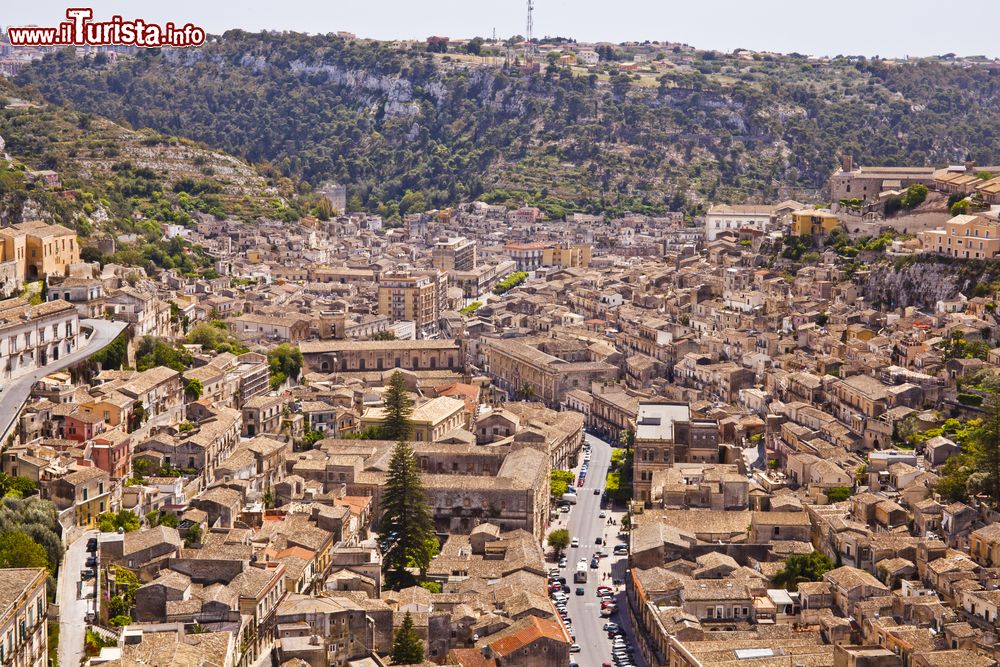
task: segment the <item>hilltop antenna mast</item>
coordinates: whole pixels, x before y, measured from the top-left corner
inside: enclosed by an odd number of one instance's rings
[[[527,11],[526,34],[526,61],[531,63],[534,47],[532,40],[533,26],[533,0],[527,0]]]

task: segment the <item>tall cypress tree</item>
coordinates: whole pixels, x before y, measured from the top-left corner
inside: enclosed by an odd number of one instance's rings
[[[416,631],[410,612],[407,612],[402,624],[395,634],[391,651],[391,658],[394,665],[410,665],[423,663],[424,657],[424,650],[423,643]]]
[[[385,417],[381,429],[383,438],[391,440],[405,440],[409,438],[412,432],[412,426],[410,419],[413,409],[413,404],[408,394],[404,376],[397,370],[391,377],[388,388],[383,399]]]
[[[394,448],[382,497],[382,512],[380,527],[384,542],[383,566],[387,581],[392,587],[401,588],[414,584],[414,578],[407,568],[417,567],[423,572],[438,549],[431,511],[428,505],[413,450],[405,441],[400,441]]]

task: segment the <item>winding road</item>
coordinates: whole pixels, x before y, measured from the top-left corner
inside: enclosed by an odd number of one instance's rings
[[[50,374],[67,368],[83,360],[107,346],[129,325],[124,322],[117,322],[100,319],[80,319],[81,334],[89,330],[84,343],[79,345],[76,350],[31,372],[3,383],[0,395],[0,442],[6,441],[21,409],[29,397],[32,386],[40,379]]]

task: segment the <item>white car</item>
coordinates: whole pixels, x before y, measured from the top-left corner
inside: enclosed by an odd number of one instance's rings
[[[571,539],[571,547],[579,547],[579,538],[575,537]]]
[[[581,651],[581,648],[578,644],[574,643],[570,645],[570,652],[572,653],[576,653]]]
[[[601,511],[599,514],[599,518],[603,519],[607,517],[607,513],[605,511]]]

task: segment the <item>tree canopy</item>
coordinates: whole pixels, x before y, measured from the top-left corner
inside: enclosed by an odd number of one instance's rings
[[[411,665],[423,663],[424,657],[424,645],[416,631],[411,614],[407,612],[401,625],[394,636],[391,652],[391,658],[394,665]]]
[[[392,440],[403,440],[409,438],[412,433],[412,424],[410,420],[413,410],[413,406],[404,377],[401,372],[397,371],[392,375],[383,399],[384,419],[379,429],[382,438]]]
[[[427,502],[415,456],[411,447],[404,441],[400,441],[393,451],[382,496],[382,512],[379,528],[383,543],[383,569],[388,580],[396,587],[404,587],[413,583],[414,578],[408,569],[413,568],[424,570],[440,546],[435,535],[431,510]]]
[[[352,203],[394,220],[421,207],[439,208],[478,198],[493,204],[536,205],[555,218],[572,211],[653,213],[668,210],[697,210],[700,201],[778,200],[779,188],[812,191],[824,187],[836,155],[848,149],[860,164],[946,164],[967,151],[981,164],[996,164],[1000,157],[1000,111],[995,104],[1000,84],[989,69],[923,61],[888,65],[877,60],[858,62],[841,56],[814,68],[795,56],[772,55],[748,64],[739,55],[707,51],[684,53],[689,63],[662,73],[621,73],[614,63],[633,57],[628,46],[602,46],[601,74],[555,64],[540,73],[484,63],[458,69],[437,54],[448,49],[446,40],[433,40],[428,53],[368,40],[345,40],[337,36],[231,30],[200,48],[196,60],[153,51],[111,63],[61,50],[23,68],[15,81],[36,88],[50,101],[155,130],[167,137],[182,134],[266,166],[273,176],[301,178],[314,185],[327,180],[350,184]],[[170,197],[189,196],[203,209],[215,212],[230,200],[199,186],[202,178],[185,183]],[[152,181],[130,171],[125,183],[143,194]],[[17,136],[17,147],[37,151],[37,138]],[[377,90],[363,83],[377,78],[390,84]],[[474,54],[484,46],[471,39],[465,49]],[[346,80],[336,73],[357,72]]]
[[[796,554],[787,558],[783,569],[775,576],[774,583],[782,588],[795,591],[800,583],[806,582],[819,581],[823,574],[835,567],[833,563],[827,556],[815,550],[808,554]]]
[[[569,530],[560,528],[550,532],[547,538],[547,544],[555,550],[558,555],[569,546],[571,540]]]
[[[141,524],[139,516],[136,513],[126,509],[121,509],[116,512],[110,512],[102,514],[98,516],[98,529],[102,532],[116,532],[119,528],[126,532],[132,532],[138,530]]]
[[[50,565],[46,549],[22,531],[0,533],[0,568],[26,568],[41,567],[49,569]]]

